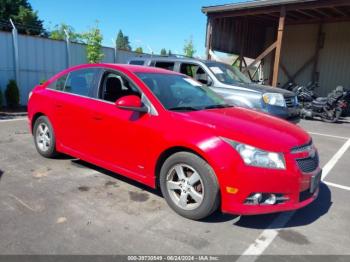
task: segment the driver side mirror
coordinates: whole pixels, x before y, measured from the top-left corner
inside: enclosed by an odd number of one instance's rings
[[[149,108],[143,105],[140,97],[139,97],[135,95],[128,95],[118,99],[115,103],[116,107],[120,109],[138,112],[143,113],[147,113],[149,112]]]

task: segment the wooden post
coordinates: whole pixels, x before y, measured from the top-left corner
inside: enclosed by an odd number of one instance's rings
[[[319,54],[322,47],[323,49],[324,42],[323,25],[321,22],[319,25],[318,35],[316,45],[315,54],[315,58],[313,67],[312,74],[311,78],[313,83],[318,82],[319,80],[319,73],[316,71],[318,70]]]
[[[245,45],[246,41],[247,33],[247,19],[245,16],[241,21],[241,29],[242,31],[240,45],[240,71],[242,72],[244,60]]]
[[[248,67],[243,70],[243,74],[244,73],[248,70],[250,69],[248,68],[252,67],[267,56],[268,55],[276,48],[276,42],[275,42],[271,45],[260,54],[249,66],[249,67]]]
[[[280,14],[278,29],[277,38],[277,44],[275,54],[274,66],[273,71],[272,86],[276,87],[278,82],[278,77],[280,60],[282,44],[284,30],[285,26],[285,22],[286,12],[284,5],[281,9]]]
[[[207,60],[210,60],[211,58],[209,50],[210,51],[212,47],[212,18],[208,16],[207,23],[207,27],[206,44],[206,54]]]
[[[252,82],[253,80],[253,78],[249,70],[249,69],[245,72],[247,72],[249,77]],[[244,57],[242,57],[242,58],[245,68],[248,68],[248,66]]]

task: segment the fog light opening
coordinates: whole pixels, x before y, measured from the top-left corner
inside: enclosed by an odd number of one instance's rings
[[[269,196],[265,199],[264,204],[268,205],[272,205],[276,204],[277,200],[276,195],[274,194],[269,194]]]
[[[252,193],[246,199],[244,203],[248,205],[271,205],[282,204],[289,200],[289,197],[286,196],[282,194],[268,193]]]
[[[257,205],[261,203],[262,199],[262,193],[256,193],[254,194],[253,194],[247,198],[246,203],[249,204]]]

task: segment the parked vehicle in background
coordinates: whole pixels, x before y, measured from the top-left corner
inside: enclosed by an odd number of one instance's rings
[[[338,109],[333,112],[329,112],[325,115],[323,117],[327,121],[336,122],[339,117],[339,111],[341,111],[344,117],[350,115],[350,91],[347,89],[345,89],[341,86],[339,86],[329,93],[326,100],[326,97],[320,97],[316,94],[315,90],[318,86],[318,84],[309,83],[308,85],[304,86],[294,85],[290,84],[290,86],[293,86],[293,91],[297,96],[300,104],[302,108],[301,113],[302,117],[312,117],[313,114],[302,109],[306,109],[310,110],[312,102],[316,101],[313,103],[318,105],[314,108],[314,110],[318,116],[322,118],[322,112],[327,112],[321,108],[322,109],[320,112],[320,106],[322,106],[322,103],[316,103],[319,102],[324,102],[328,100],[327,106]],[[337,105],[335,104],[338,97],[339,102]],[[327,120],[327,118],[330,119],[332,120]]]
[[[155,58],[135,58],[130,60],[128,64],[157,67],[181,73],[189,76],[203,84],[208,86],[217,93],[221,95],[230,103],[234,105],[252,109],[267,113],[293,122],[299,122],[300,112],[297,98],[293,92],[278,88],[256,84],[254,83],[236,68],[223,63],[212,61],[208,61],[189,58],[165,57],[157,57]]]
[[[343,112],[347,110],[349,106],[348,102],[350,97],[350,90],[344,90],[343,86],[339,86],[325,97],[316,97],[313,92],[313,91],[305,87],[301,86],[296,88],[296,93],[302,106],[301,115],[303,118],[307,118],[320,117],[323,121],[333,123],[338,121]]]
[[[318,196],[321,173],[317,152],[309,135],[298,126],[265,114],[227,104],[225,100],[207,87],[184,75],[160,69],[139,66],[104,64],[79,66],[63,71],[42,85],[37,86],[30,95],[28,107],[29,128],[32,132],[37,151],[44,157],[53,157],[59,152],[67,154],[110,170],[155,188],[159,186],[169,206],[182,216],[192,219],[200,219],[212,214],[220,205],[223,212],[238,214],[259,214],[298,209],[311,203]]]

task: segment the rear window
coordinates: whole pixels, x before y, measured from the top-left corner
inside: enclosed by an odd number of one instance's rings
[[[64,91],[65,83],[66,83],[67,75],[64,75],[62,76],[50,84],[49,83],[48,88],[60,91]]]
[[[93,88],[94,84],[94,80],[97,73],[98,73],[98,69],[94,68],[88,68],[90,69],[85,69],[73,71],[69,73],[68,79],[67,79],[64,91],[70,93],[79,95],[84,96],[89,96],[90,92]]]
[[[173,62],[172,62],[156,61],[154,65],[156,67],[161,68],[172,71],[174,70],[175,63]]]

